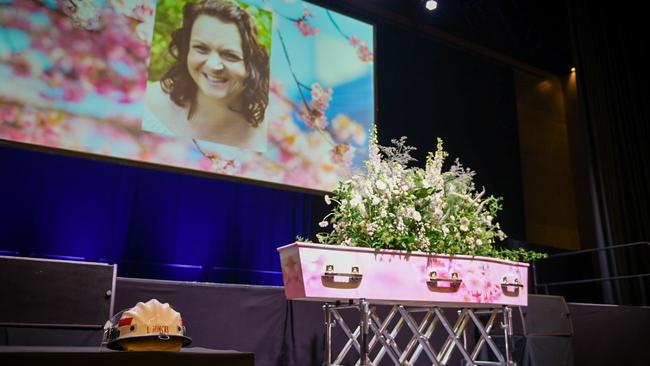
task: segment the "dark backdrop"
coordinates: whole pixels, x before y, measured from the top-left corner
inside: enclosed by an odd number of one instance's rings
[[[578,91],[581,95],[581,115],[588,144],[589,168],[589,190],[593,207],[597,247],[609,249],[610,257],[600,262],[599,275],[603,277],[641,276],[628,281],[612,281],[614,291],[605,289],[605,302],[624,304],[648,304],[645,293],[650,289],[650,263],[647,256],[650,238],[650,107],[649,100],[650,71],[647,60],[650,55],[650,38],[645,30],[647,21],[646,16],[628,7],[600,8],[585,0],[570,0],[568,6],[577,70]],[[643,242],[635,251],[622,250],[616,246],[633,242]]]
[[[296,234],[313,238],[317,225],[327,209],[320,195],[259,186],[178,172],[23,149],[16,145],[0,146],[0,173],[4,197],[0,206],[0,254],[62,258],[118,263],[119,276],[183,280],[269,284],[281,284],[278,259],[275,248],[293,241]],[[416,155],[422,163],[427,152],[435,149],[436,137],[443,137],[451,161],[456,158],[478,172],[477,187],[485,186],[488,193],[503,196],[505,209],[499,219],[505,231],[513,238],[525,240],[521,179],[513,74],[508,66],[500,65],[479,56],[460,51],[421,35],[417,30],[351,13],[376,24],[377,124],[382,145],[405,134],[418,150]]]

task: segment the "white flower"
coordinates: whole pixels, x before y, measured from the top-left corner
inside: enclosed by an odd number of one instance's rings
[[[326,196],[325,194],[324,199],[327,205],[330,205],[331,203],[331,199],[327,194]]]
[[[501,240],[503,240],[508,237],[506,235],[503,231],[499,230],[497,232],[497,237]]]
[[[362,200],[360,195],[354,194],[351,200],[350,201],[350,206],[354,208],[355,207],[359,206],[362,204]]]
[[[362,217],[367,218],[368,216],[367,212],[365,208],[365,206],[361,205],[359,205],[359,210],[362,216]]]
[[[417,211],[414,211],[413,215],[413,219],[417,222],[421,221],[422,218],[420,213],[416,210]]]
[[[407,211],[407,216],[411,218],[415,221],[417,222],[421,221],[421,215],[416,209],[412,208],[408,208]]]
[[[400,231],[402,231],[406,228],[405,227],[404,223],[401,217],[398,218],[397,226],[397,230]]]
[[[375,223],[367,223],[366,228],[368,234],[372,236],[377,229],[378,227],[379,226]]]
[[[323,220],[324,221],[319,222],[318,226],[319,224],[319,226],[325,228],[323,227],[327,227],[329,223],[327,221]]]
[[[481,246],[483,243],[481,239],[476,239],[476,244],[477,246]]]
[[[386,183],[384,181],[380,180],[379,180],[375,183],[377,188],[378,189],[384,191],[387,187]]]
[[[442,231],[446,236],[449,232],[449,228],[445,225],[443,225],[442,227]]]
[[[381,201],[379,197],[375,196],[373,196],[372,199],[372,205],[374,206],[378,205]]]
[[[461,231],[468,231],[469,229],[469,221],[466,217],[462,217],[460,220],[460,227],[459,227]]]
[[[444,214],[443,210],[439,207],[436,207],[434,211],[434,215],[439,218],[443,218],[442,217]]]

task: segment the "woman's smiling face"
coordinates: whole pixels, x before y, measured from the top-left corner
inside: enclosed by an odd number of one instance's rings
[[[226,23],[215,17],[203,14],[198,16],[192,27],[187,63],[189,73],[196,84],[200,94],[211,99],[222,99],[229,103],[236,99],[243,89],[244,82],[247,76],[242,47],[242,40],[237,26],[233,23]]]

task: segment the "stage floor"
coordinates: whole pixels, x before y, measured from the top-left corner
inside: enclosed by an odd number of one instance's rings
[[[135,357],[139,366],[152,364],[158,361],[174,360],[174,366],[190,364],[184,360],[196,358],[196,363],[233,357],[227,365],[252,365],[253,359],[256,366],[321,366],[323,358],[323,304],[318,302],[286,301],[282,287],[166,281],[117,277],[115,296],[115,312],[132,307],[138,302],[154,298],[168,303],[181,313],[189,336],[193,341],[190,347],[177,354],[136,355],[132,352],[100,352],[102,329],[51,329],[20,327],[0,327],[0,345],[6,346],[0,355],[0,365],[16,364],[48,363],[53,360],[64,365],[94,365],[110,359],[111,366],[122,365]],[[562,365],[579,366],[588,364],[592,366],[618,364],[622,365],[645,366],[650,358],[646,328],[650,321],[650,308],[583,304],[568,304],[568,318],[573,324],[573,335],[552,336],[517,333],[519,316],[515,316],[516,358],[518,365],[554,366],[540,363],[544,355],[565,352]],[[531,306],[545,303],[543,296],[529,295],[528,314],[545,324],[549,321],[548,315],[533,315]],[[345,337],[336,326],[333,331],[334,347],[342,347]],[[38,350],[16,346],[58,347]],[[214,350],[236,350],[241,353],[220,353]],[[71,356],[80,363],[66,362]]]
[[[140,366],[144,365],[175,366],[181,365],[212,366],[255,366],[254,357],[252,353],[233,351],[215,350],[201,347],[185,348],[178,352],[137,352],[115,351],[98,347],[49,347],[27,346],[0,346],[0,358],[2,366],[17,365],[64,365],[68,366],[107,365]]]

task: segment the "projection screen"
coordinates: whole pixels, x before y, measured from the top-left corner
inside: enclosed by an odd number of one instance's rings
[[[150,164],[322,191],[332,190],[338,181],[361,169],[367,156],[369,135],[375,116],[374,49],[374,26],[307,2],[286,0],[212,1],[94,0],[0,0],[0,139],[23,146],[30,145]]]

